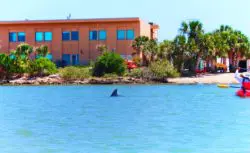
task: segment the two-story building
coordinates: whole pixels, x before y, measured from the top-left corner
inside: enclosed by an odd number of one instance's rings
[[[147,36],[153,39],[157,39],[157,31],[159,26],[151,22],[149,23],[144,22],[139,18],[106,18],[102,19],[79,19],[57,20],[36,20],[14,21],[0,21],[0,53],[7,53],[16,48],[18,44],[24,42],[36,47],[42,44],[47,45],[51,54],[50,55],[53,61],[58,62],[62,61],[66,63],[66,65],[72,65],[85,64],[92,60],[95,60],[100,53],[97,48],[98,45],[106,45],[109,49],[122,55],[123,57],[127,57],[131,55],[133,51],[131,44],[135,37],[140,36]]]

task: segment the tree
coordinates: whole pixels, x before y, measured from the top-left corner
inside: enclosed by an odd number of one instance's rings
[[[106,45],[102,44],[98,45],[97,44],[96,48],[101,54],[106,51],[108,51],[108,47]]]
[[[186,61],[191,58],[192,60],[192,54],[191,56],[189,49],[188,51],[188,46],[187,42],[186,37],[182,35],[177,35],[179,36],[176,36],[173,42],[173,52],[172,54],[174,67],[175,66],[179,72],[181,72],[184,66],[185,61]]]
[[[147,63],[147,64],[152,61],[154,61],[155,58],[157,54],[158,48],[157,42],[153,39],[151,39],[146,42],[145,43],[142,50],[144,55],[145,55]]]
[[[49,51],[48,46],[44,45],[39,46],[37,49],[36,47],[36,52],[38,56],[45,57],[48,55]]]
[[[158,50],[157,54],[158,58],[163,59],[165,58],[169,60],[170,61],[174,60],[172,58],[174,57],[172,57],[174,49],[173,42],[174,41],[169,40],[165,40],[159,44]]]
[[[143,50],[143,49],[145,45],[149,40],[149,38],[145,36],[140,36],[136,37],[134,41],[132,43],[132,48],[137,52],[135,54],[139,55]]]
[[[231,66],[236,67],[238,63],[238,57],[239,53],[241,56],[247,55],[249,51],[249,42],[248,38],[244,34],[239,31],[235,30],[231,27],[229,26],[223,25],[213,33],[216,38],[216,42],[215,43],[217,50],[217,54],[225,56],[226,53],[230,60],[229,61]]]
[[[22,43],[18,45],[15,51],[13,51],[13,53],[16,57],[18,59],[22,59],[26,61],[29,59],[29,55],[33,52],[33,47],[26,43]]]
[[[33,51],[33,47],[28,44],[24,43],[22,43],[17,46],[16,50],[11,51],[10,56],[11,62],[12,62],[10,71],[12,72],[10,73],[25,73],[29,71],[29,67],[30,63],[29,56]]]
[[[144,36],[140,36],[136,38],[135,39],[132,44],[133,49],[137,52],[133,53],[138,56],[140,56],[141,55],[143,63],[144,64],[148,65],[151,60],[154,60],[154,58],[157,54],[158,46],[156,40],[152,39],[147,38],[149,37]]]
[[[188,46],[189,49],[188,50],[192,52],[192,55],[196,62],[196,69],[198,68],[202,55],[202,44],[204,32],[202,23],[198,21],[190,21],[189,23],[183,22],[180,29],[181,35],[185,36],[187,38]]]

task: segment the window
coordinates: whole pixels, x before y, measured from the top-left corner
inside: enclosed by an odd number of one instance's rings
[[[47,54],[46,58],[52,61],[53,57],[54,56],[50,53],[48,54]]]
[[[125,30],[117,30],[117,40],[125,40]]]
[[[52,32],[45,32],[44,35],[44,41],[52,41]]]
[[[36,41],[36,42],[40,42],[43,41],[43,32],[36,32],[36,39],[35,37]]]
[[[99,40],[106,40],[107,35],[105,30],[100,30],[99,33]]]
[[[79,40],[79,35],[78,31],[72,31],[71,34],[71,40]]]
[[[72,65],[79,65],[79,54],[72,54]]]
[[[126,36],[127,40],[134,40],[134,30],[127,30]]]
[[[89,34],[89,40],[97,40],[97,31],[90,31]]]
[[[63,54],[62,57],[62,66],[65,66],[70,65],[70,54]]]
[[[36,36],[35,34],[36,38],[36,42],[48,41],[52,41],[52,32],[36,32]]]
[[[18,32],[18,41],[21,42],[25,42],[25,32]]]
[[[70,32],[63,32],[62,35],[62,39],[63,41],[67,41],[70,40]]]
[[[10,32],[9,35],[9,41],[12,42],[16,42],[17,40],[17,34],[14,32]]]

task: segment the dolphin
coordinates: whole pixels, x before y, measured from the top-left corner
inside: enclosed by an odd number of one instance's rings
[[[118,97],[119,95],[118,94],[118,90],[116,89],[114,90],[113,91],[110,97]]]

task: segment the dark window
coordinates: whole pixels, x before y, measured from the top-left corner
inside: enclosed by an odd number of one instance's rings
[[[21,42],[25,42],[25,38],[26,40],[25,36],[25,32],[18,32],[18,41]]]
[[[16,42],[17,40],[17,34],[14,32],[10,32],[9,35],[9,41],[12,42]]]
[[[134,30],[127,30],[126,36],[127,40],[134,40]]]
[[[78,31],[72,31],[71,34],[71,40],[79,40],[79,35]]]
[[[70,65],[70,54],[63,54],[62,57],[62,66],[65,66]]]
[[[107,34],[105,30],[100,30],[99,33],[99,40],[106,40],[107,36]]]
[[[89,34],[89,40],[97,40],[97,31],[90,31]]]
[[[63,41],[67,41],[70,40],[70,32],[62,32],[62,39]]]
[[[52,36],[53,38],[52,33],[53,32],[45,32],[44,35],[44,40],[47,41],[52,41]]]
[[[117,30],[117,40],[125,40],[125,30]]]
[[[72,54],[72,65],[79,65],[79,54]]]

